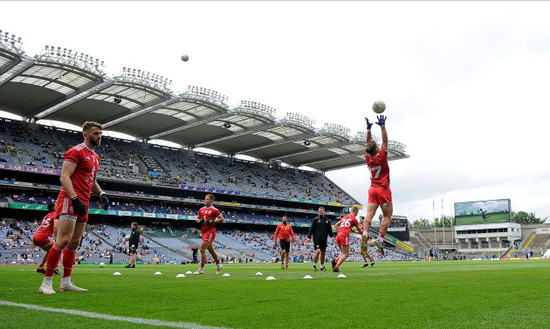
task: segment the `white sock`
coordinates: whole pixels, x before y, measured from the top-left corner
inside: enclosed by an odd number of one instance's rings
[[[61,280],[61,286],[63,286],[71,284],[71,278],[70,276],[68,277],[62,277]]]
[[[44,284],[50,285],[51,287],[52,283],[52,277],[50,277],[44,276],[43,283]]]
[[[317,267],[317,263],[314,263],[314,266]]]

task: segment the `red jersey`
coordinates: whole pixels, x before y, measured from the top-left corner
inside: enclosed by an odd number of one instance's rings
[[[339,228],[338,235],[347,236],[349,236],[350,232],[351,231],[353,227],[358,227],[359,225],[358,221],[357,220],[354,215],[350,214],[341,218],[339,222]]]
[[[389,168],[387,157],[388,153],[385,149],[380,149],[378,153],[374,157],[367,153],[365,156],[367,164],[371,174],[371,186],[377,186],[389,188],[390,183]]]
[[[201,233],[212,231],[216,231],[215,226],[214,224],[209,224],[205,222],[207,221],[214,220],[219,216],[221,215],[221,212],[216,208],[212,206],[211,207],[207,207],[205,206],[200,209],[198,213],[198,218],[200,219],[204,219],[205,221],[201,226]]]
[[[54,220],[57,220],[56,216],[56,212],[49,212],[43,219],[40,226],[36,232],[34,233],[36,234],[40,234],[48,236],[53,236],[54,232]]]
[[[288,224],[285,225],[281,223],[277,226],[274,238],[275,242],[277,239],[282,240],[289,242],[290,242],[290,235],[292,235],[293,242],[294,241],[296,241],[295,236],[293,232],[292,227]]]
[[[73,173],[70,178],[74,189],[78,197],[84,204],[88,204],[89,202],[92,187],[94,183],[99,166],[99,156],[94,151],[90,149],[83,143],[81,143],[73,147],[66,152],[64,156],[64,161],[68,161],[76,164],[77,165]],[[59,195],[63,197],[68,197],[63,187]]]

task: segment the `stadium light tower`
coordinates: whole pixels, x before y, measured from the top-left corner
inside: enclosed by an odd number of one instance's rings
[[[71,49],[47,45],[46,45],[40,55],[36,56],[38,60],[49,61],[80,68],[89,71],[93,72],[101,76],[106,75],[103,71],[104,61],[100,61],[99,59],[84,53],[75,51]]]
[[[21,37],[16,37],[16,35],[15,34],[11,34],[6,31],[2,31],[0,28],[0,45],[1,47],[17,53],[21,55],[25,52],[22,50],[22,46]]]

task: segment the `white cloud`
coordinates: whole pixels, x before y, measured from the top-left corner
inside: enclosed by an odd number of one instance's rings
[[[228,95],[233,104],[243,99],[258,101],[276,108],[278,118],[289,112],[297,112],[315,119],[318,127],[327,121],[350,127],[352,135],[364,128],[363,116],[375,117],[369,108],[374,99],[383,99],[387,105],[389,138],[406,143],[411,158],[390,163],[395,212],[413,218],[433,218],[433,203],[443,204],[443,213],[452,214],[452,202],[510,197],[514,210],[534,211],[541,217],[550,216],[550,179],[547,168],[550,158],[546,149],[550,104],[547,79],[550,74],[550,22],[547,18],[550,3],[542,2],[189,2],[124,2],[32,2],[33,10],[26,9],[29,3],[3,2],[1,10],[15,14],[3,16],[0,28],[22,36],[27,52],[33,56],[45,44],[83,51],[106,62],[106,72],[112,76],[126,66],[153,72],[174,80],[173,89],[180,92],[189,84],[211,88]],[[326,174],[364,204],[369,184],[366,168],[359,167]],[[191,59],[185,63],[179,59],[185,52]]]

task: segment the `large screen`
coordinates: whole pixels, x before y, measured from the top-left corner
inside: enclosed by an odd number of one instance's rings
[[[491,200],[467,202],[458,202],[454,204],[455,211],[456,225],[463,225],[480,224],[495,223],[510,222],[511,218],[510,213],[510,199],[500,199],[498,200]]]

